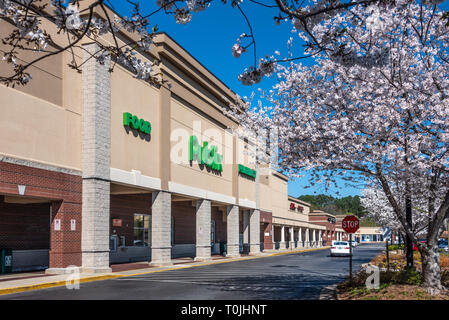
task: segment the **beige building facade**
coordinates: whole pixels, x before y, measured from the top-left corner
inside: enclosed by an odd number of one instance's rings
[[[227,107],[227,100],[235,101],[237,95],[165,33],[157,34],[151,51],[139,53],[140,58],[151,61],[155,58],[161,61],[158,67],[166,81],[163,85],[154,85],[135,78],[127,68],[118,64],[109,72],[110,61],[100,64],[85,53],[97,51],[98,46],[87,39],[82,44],[83,50],[75,48],[75,54],[86,61],[81,75],[66,67],[70,57],[68,53],[53,56],[36,64],[32,69],[33,79],[28,86],[12,88],[0,85],[0,229],[0,247],[13,248],[16,271],[42,267],[49,273],[61,273],[70,265],[82,266],[82,272],[109,272],[111,264],[147,260],[153,265],[170,265],[173,258],[187,256],[206,262],[215,253],[234,257],[244,253],[256,255],[265,250],[322,246],[323,227],[309,222],[310,205],[288,196],[288,177],[268,168],[260,169],[242,151],[245,143],[227,129],[239,125],[223,114],[222,109]],[[123,33],[118,40],[122,43],[134,35]],[[7,32],[10,25],[2,20],[0,31]],[[112,42],[110,36],[103,36],[99,41]],[[290,210],[290,202],[303,210]],[[0,64],[0,72],[8,72],[4,65]],[[31,58],[23,56],[23,62]]]

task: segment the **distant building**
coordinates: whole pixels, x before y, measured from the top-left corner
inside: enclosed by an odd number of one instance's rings
[[[319,210],[313,210],[309,216],[309,221],[326,227],[326,230],[323,235],[323,241],[330,244],[332,240],[347,240],[347,235],[341,227],[341,222],[338,226],[338,220],[336,216],[326,212]]]
[[[358,231],[355,233],[356,237],[360,243],[373,242],[380,242],[384,241],[383,236],[383,232],[382,227],[360,227]]]

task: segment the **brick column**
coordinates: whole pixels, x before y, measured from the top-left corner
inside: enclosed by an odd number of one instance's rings
[[[226,256],[233,257],[240,257],[239,248],[239,207],[235,205],[228,205],[227,208],[227,252]]]
[[[254,209],[250,211],[250,254],[252,255],[256,255],[260,254],[260,210],[256,209]]]
[[[281,227],[281,241],[279,245],[279,249],[286,249],[285,236],[285,227],[283,224]]]
[[[171,258],[171,195],[169,192],[161,191],[152,192],[152,205],[151,234],[151,259],[150,265],[157,266],[172,265]],[[209,231],[210,229],[210,223],[209,225]]]
[[[82,143],[82,167],[83,171],[82,200],[82,272],[92,273],[103,272],[111,272],[109,265],[109,228],[110,198],[110,112],[111,108],[110,95],[110,85],[109,58],[102,65],[89,55],[94,53],[100,48],[94,43],[83,46],[88,51],[84,53],[84,60],[90,59],[83,66],[82,78],[83,98]]]
[[[196,254],[195,261],[207,261],[211,259],[211,202],[208,200],[197,200],[196,203]]]
[[[48,274],[57,274],[66,273],[66,266],[81,266],[81,203],[73,203],[62,201],[53,201],[51,205],[51,216],[50,237],[51,243],[49,255],[49,268],[44,271]],[[61,230],[57,231],[56,232],[54,223],[55,219],[59,219],[61,223]],[[71,230],[71,219],[75,220],[75,230]]]

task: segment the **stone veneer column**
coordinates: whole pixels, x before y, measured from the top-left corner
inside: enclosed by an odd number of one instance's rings
[[[110,97],[111,91],[109,66],[111,61],[107,58],[103,65],[98,63],[95,58],[90,58],[99,48],[97,44],[93,43],[85,45],[84,59],[88,61],[84,64],[82,72],[83,105],[82,128],[82,167],[83,171],[82,198],[82,237],[81,241],[82,259],[82,272],[93,273],[111,272],[109,265],[109,237],[110,191],[110,116],[111,104]]]
[[[211,259],[211,201],[207,200],[197,200],[196,203],[196,254],[195,261],[207,261]]]
[[[309,243],[310,239],[310,233],[309,228],[306,228],[306,247],[307,249],[310,245],[310,241]]]
[[[294,247],[294,228],[292,225],[290,228],[289,226],[290,236],[290,244],[289,248],[292,250]]]
[[[250,209],[250,254],[252,255],[256,255],[260,254],[260,210],[256,209],[252,209],[251,211]]]
[[[319,233],[319,246],[322,247],[323,245],[323,230],[320,230]]]
[[[227,251],[226,256],[231,257],[240,257],[239,248],[239,207],[235,205],[228,205],[227,208]]]
[[[302,228],[300,227],[298,231],[298,247],[302,247],[301,248],[303,247],[302,238]]]
[[[281,230],[281,241],[279,245],[279,249],[286,249],[285,236],[285,227],[286,226],[282,225]]]
[[[157,191],[152,193],[152,208],[151,231],[151,260],[150,265],[157,266],[164,266],[172,264],[171,259],[171,193],[164,191]]]

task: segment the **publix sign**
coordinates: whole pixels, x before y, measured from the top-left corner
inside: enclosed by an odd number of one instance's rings
[[[238,168],[239,173],[240,173],[252,178],[256,178],[256,170],[251,169],[243,165],[240,164],[239,163]]]
[[[151,134],[151,123],[143,119],[140,119],[136,116],[128,112],[124,112],[123,115],[123,125],[137,130],[145,134]]]
[[[213,146],[209,147],[207,142],[203,142],[203,146],[200,145],[196,136],[190,136],[189,143],[189,160],[191,161],[195,160],[200,164],[204,165],[209,168],[216,171],[223,171],[222,162],[223,156],[218,153],[218,146]]]

